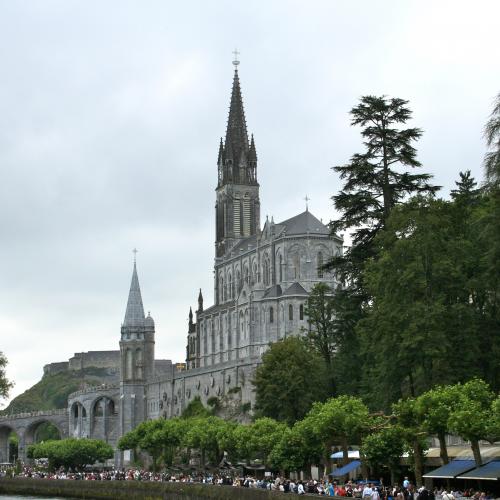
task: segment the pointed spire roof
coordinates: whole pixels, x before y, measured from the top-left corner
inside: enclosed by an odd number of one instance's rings
[[[246,123],[240,85],[238,71],[236,67],[234,74],[233,84],[229,114],[227,126],[225,145],[227,151],[230,147],[233,151],[235,158],[239,158],[242,152],[246,153],[248,151],[249,143]]]
[[[142,299],[136,267],[136,262],[134,261],[133,273],[131,283],[123,326],[128,327],[133,327],[144,326],[145,317]]]
[[[218,156],[218,164],[222,163],[224,159],[224,149],[223,140],[221,136],[220,142]]]

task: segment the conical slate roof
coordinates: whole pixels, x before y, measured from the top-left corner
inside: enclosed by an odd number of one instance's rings
[[[144,326],[145,317],[142,299],[136,267],[136,263],[134,261],[134,265],[131,283],[123,326],[128,327],[133,327]]]
[[[226,153],[226,157],[229,157],[229,150],[234,156],[234,161],[238,160],[243,152],[245,155],[249,148],[249,144],[245,117],[239,79],[238,73],[235,69],[232,91],[230,107],[227,126],[225,143]]]

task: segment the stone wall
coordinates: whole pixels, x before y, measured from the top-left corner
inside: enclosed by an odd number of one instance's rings
[[[171,500],[204,500],[208,499],[229,500],[260,500],[283,497],[283,493],[251,488],[237,488],[230,486],[219,486],[200,484],[195,484],[160,482],[119,481],[85,481],[51,480],[17,478],[15,479],[0,479],[0,494],[12,494],[56,496],[60,497],[126,500],[138,499],[161,500],[167,498]]]
[[[44,376],[47,375],[54,375],[60,373],[62,373],[68,371],[69,366],[69,362],[65,361],[67,362],[57,362],[48,364],[43,367],[43,372]]]
[[[69,370],[77,371],[92,367],[101,368],[112,368],[118,371],[120,367],[120,350],[115,351],[94,351],[75,353],[73,357],[69,361]]]

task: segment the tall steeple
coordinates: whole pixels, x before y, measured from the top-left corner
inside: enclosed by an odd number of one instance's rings
[[[145,316],[137,271],[136,263],[134,259],[134,264],[131,283],[129,293],[123,326],[128,327],[143,327],[144,325]]]
[[[235,50],[234,72],[225,141],[220,141],[217,160],[218,170],[216,213],[216,256],[220,257],[239,239],[251,236],[260,231],[260,214],[259,185],[257,181],[257,156],[254,138],[249,141],[242,96],[238,68],[239,62],[237,58],[238,54]]]

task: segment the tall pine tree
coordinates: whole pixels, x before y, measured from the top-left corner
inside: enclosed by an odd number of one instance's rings
[[[347,231],[352,234],[352,245],[343,256],[334,258],[326,266],[335,272],[343,284],[343,290],[337,294],[334,303],[337,332],[337,337],[343,340],[337,347],[337,366],[360,366],[362,362],[359,356],[358,342],[354,328],[364,314],[363,309],[370,300],[370,296],[364,284],[363,271],[366,263],[375,256],[374,238],[385,226],[392,209],[406,197],[418,193],[435,193],[439,188],[430,184],[431,175],[424,173],[415,174],[412,170],[420,166],[414,144],[423,134],[419,128],[403,128],[404,124],[411,119],[411,110],[407,107],[408,101],[398,98],[389,98],[385,96],[364,96],[358,105],[351,110],[351,125],[363,127],[361,134],[366,151],[353,155],[348,163],[333,168],[344,182],[342,189],[333,199],[335,206],[341,217],[331,223],[332,232]],[[359,380],[350,379],[345,384],[342,379],[337,384],[339,392],[356,393],[359,389]]]

